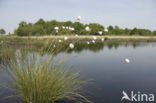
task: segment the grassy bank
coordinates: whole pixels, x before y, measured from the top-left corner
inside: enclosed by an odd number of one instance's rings
[[[53,39],[57,40],[58,39],[64,39],[64,37],[68,37],[68,39],[72,40],[70,41],[74,40],[72,41],[77,40],[79,43],[79,41],[81,42],[85,41],[84,42],[88,40],[92,40],[93,38],[93,36],[77,36],[65,35],[67,36],[61,35],[63,36],[0,36],[0,41],[4,41],[3,40],[7,41],[12,40],[12,44],[14,39],[15,41],[19,40],[18,41],[28,40],[32,40],[32,41],[36,39],[38,40]],[[102,39],[103,38],[108,41],[118,41],[116,42],[121,41],[121,42],[124,41],[122,42],[127,41],[131,41],[138,42],[143,41],[147,42],[145,41],[150,42],[156,42],[156,36],[96,36],[97,40],[97,41]]]

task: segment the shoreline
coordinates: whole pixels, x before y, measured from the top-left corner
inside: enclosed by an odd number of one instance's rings
[[[3,37],[8,37],[23,38],[62,38],[66,37],[73,38],[93,38],[91,37],[96,36],[98,38],[113,38],[111,39],[116,38],[117,38],[121,39],[119,38],[123,39],[121,38],[133,39],[131,38],[138,39],[145,39],[152,38],[156,39],[156,36],[131,36],[117,35],[119,36],[112,35],[108,36],[108,35],[101,36],[97,35],[80,35],[77,37],[74,35],[75,36],[71,35],[57,35],[59,36],[55,35],[51,35],[53,36],[0,36],[0,38]]]
[[[58,36],[0,36],[0,39],[8,38],[9,40],[9,38],[14,39],[36,39],[40,40],[45,39],[64,39],[64,37],[68,37],[68,39],[75,39],[84,40],[84,39],[88,40],[92,40],[93,38],[93,36],[96,36],[97,40],[99,40],[103,38],[106,40],[111,41],[145,41],[152,42],[156,42],[156,36],[120,36],[122,35],[116,36],[111,35],[113,36],[105,36],[107,35],[103,36],[99,36],[93,35],[89,36],[91,35],[84,36],[80,35],[77,37],[74,35],[75,36],[69,35],[60,35]]]

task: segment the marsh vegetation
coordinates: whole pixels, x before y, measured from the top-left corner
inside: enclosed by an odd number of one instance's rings
[[[0,52],[1,74],[5,74],[6,79],[3,80],[3,82],[0,82],[2,88],[7,91],[11,91],[12,94],[8,93],[8,95],[1,95],[0,101],[4,101],[9,100],[13,98],[20,102],[33,103],[69,103],[82,102],[82,103],[95,101],[94,96],[91,96],[93,98],[90,98],[90,95],[87,91],[90,85],[94,84],[92,78],[94,79],[97,77],[84,77],[82,72],[83,70],[80,71],[71,67],[68,62],[70,61],[70,55],[77,53],[79,55],[74,58],[78,58],[82,52],[87,51],[87,52],[84,56],[89,52],[94,53],[99,53],[104,50],[108,51],[112,51],[117,50],[122,47],[127,48],[132,47],[134,50],[138,47],[142,47],[146,46],[148,41],[140,42],[132,40],[125,40],[106,38],[105,37],[103,41],[100,37],[94,38],[80,38],[78,37],[74,39],[69,37],[57,38],[33,38],[5,37],[1,37],[0,42],[1,42],[0,47],[1,47]],[[113,53],[119,56],[114,59],[119,58],[119,61],[123,61],[121,58],[123,54],[117,53]],[[106,57],[108,60],[100,61],[99,62],[106,62],[110,59]],[[96,65],[97,62],[93,62],[91,63],[87,63],[91,65],[92,63]],[[94,73],[92,75],[96,74],[95,70]],[[82,62],[84,58],[80,60]],[[90,70],[86,71],[90,73]],[[84,62],[91,61],[89,60]],[[73,62],[73,58],[71,59]],[[91,41],[94,40],[94,42]],[[103,54],[100,55],[103,56]],[[95,92],[96,95],[96,91]]]
[[[65,51],[69,51],[73,48],[70,48],[68,43],[63,46],[62,43],[59,43],[53,40],[49,41],[45,40],[42,41],[38,40],[31,40],[23,39],[24,41],[20,39],[16,40],[4,40],[5,39],[1,40],[5,45],[1,44],[1,50],[0,48],[1,56],[0,54],[1,67],[3,67],[3,71],[1,68],[1,72],[6,71],[7,78],[11,81],[9,82],[10,86],[4,85],[0,85],[7,88],[16,94],[17,95],[9,95],[4,97],[5,99],[14,98],[16,97],[21,99],[21,101],[28,103],[61,103],[66,101],[81,102],[86,102],[91,103],[91,101],[81,93],[83,93],[83,86],[89,83],[91,79],[85,79],[80,76],[79,71],[74,71],[70,66],[66,65],[66,61],[62,56],[56,59],[55,58],[56,55],[63,50]],[[14,44],[17,43],[16,45]],[[55,45],[56,47],[53,46]]]

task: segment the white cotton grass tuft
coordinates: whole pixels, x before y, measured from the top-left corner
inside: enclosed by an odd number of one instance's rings
[[[95,40],[92,40],[92,43],[95,43]]]
[[[56,46],[54,43],[53,47],[55,48]]]
[[[108,32],[108,29],[106,28],[103,30],[106,32]]]
[[[72,27],[69,27],[69,29],[70,31]]]
[[[65,42],[68,38],[69,37],[64,37]]]
[[[96,36],[93,36],[93,39],[96,40],[97,39]]]
[[[104,40],[104,38],[101,38],[102,43]]]
[[[63,42],[61,41],[63,40],[59,40],[59,43]]]
[[[65,26],[62,26],[62,29],[65,29]]]
[[[75,29],[76,28],[70,27],[69,26],[69,30],[74,31]]]
[[[101,31],[98,32],[100,36],[101,35],[104,33]]]
[[[69,29],[69,27],[67,26],[64,28]]]
[[[90,28],[88,26],[84,29],[87,31],[90,31]]]
[[[87,44],[91,44],[90,43],[88,40]]]
[[[130,62],[131,61],[127,58],[126,57],[125,62],[129,64]]]
[[[74,29],[76,28],[71,28],[72,31],[76,30]]]
[[[74,44],[70,43],[69,46],[72,50],[74,48]]]
[[[53,28],[56,30],[58,30],[60,28],[56,26],[56,27]]]
[[[81,20],[81,16],[79,16],[78,15],[77,20]]]
[[[74,36],[78,37],[78,34],[77,34]]]

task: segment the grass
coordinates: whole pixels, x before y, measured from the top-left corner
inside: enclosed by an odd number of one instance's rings
[[[8,76],[12,81],[12,85],[15,90],[14,90],[18,96],[22,98],[23,102],[28,103],[61,103],[65,100],[73,101],[81,103],[92,102],[88,99],[83,95],[82,96],[83,90],[83,86],[88,84],[88,80],[83,80],[78,72],[74,72],[71,68],[66,67],[66,63],[65,62],[55,61],[54,56],[58,53],[65,51],[69,52],[72,51],[79,51],[84,49],[82,48],[88,49],[88,48],[94,51],[98,50],[101,48],[103,48],[104,44],[106,44],[112,41],[123,41],[123,37],[122,39],[118,38],[106,38],[105,36],[105,43],[101,43],[100,42],[101,40],[99,36],[96,44],[87,45],[86,42],[92,40],[92,36],[88,38],[87,37],[83,38],[69,38],[69,40],[65,42],[58,43],[59,38],[55,38],[55,40],[46,38],[39,38],[35,39],[31,38],[23,38],[17,37],[19,38],[13,37],[8,38],[6,37],[0,38],[0,41],[4,41],[3,42],[0,46],[1,47],[6,48],[0,50],[1,56],[0,54],[0,59],[3,58],[9,58],[7,65]],[[74,49],[67,48],[72,41],[75,45]],[[133,38],[129,38],[131,39],[126,39],[126,41],[129,40],[127,41],[136,40]],[[20,52],[15,51],[15,50],[17,46]],[[110,48],[113,46],[111,42],[109,46]],[[79,46],[79,42],[84,44]],[[119,44],[115,44],[116,48]],[[15,48],[14,49],[10,48],[7,46]],[[55,43],[56,47],[54,49],[54,45]],[[12,55],[15,53],[17,55]],[[63,42],[63,36],[61,39],[62,39]],[[48,55],[45,57],[43,56]],[[40,48],[42,49],[37,49]],[[59,58],[62,59],[64,58]]]
[[[14,89],[13,91],[15,91],[18,96],[22,98],[23,102],[28,103],[62,103],[64,100],[73,101],[80,103],[91,103],[91,101],[84,96],[82,95],[83,87],[84,85],[88,84],[88,80],[83,80],[78,72],[72,71],[71,67],[67,67],[65,62],[60,62],[60,60],[56,61],[53,56],[53,55],[41,56],[39,54],[22,51],[23,52],[16,52],[15,58],[9,61],[7,65],[8,76],[11,80],[12,82],[11,83]]]

